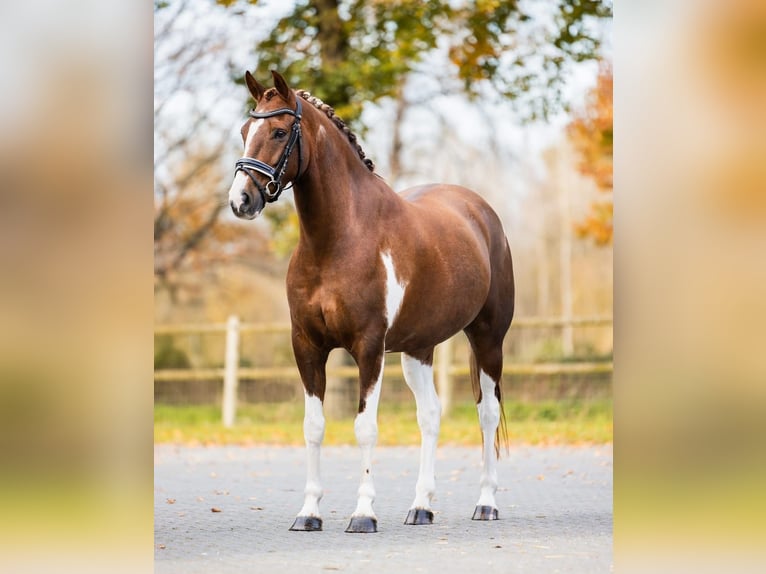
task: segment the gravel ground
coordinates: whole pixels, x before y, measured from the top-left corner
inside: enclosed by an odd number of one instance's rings
[[[414,572],[464,573],[486,565],[494,572],[576,572],[589,573],[612,572],[612,446],[578,447],[514,447],[499,461],[498,522],[478,522],[470,520],[479,492],[480,448],[439,447],[437,458],[437,494],[434,502],[435,520],[431,526],[405,526],[403,522],[413,498],[420,450],[412,447],[377,448],[373,460],[379,533],[362,535],[343,533],[354,507],[359,479],[359,453],[355,447],[325,447],[322,452],[322,480],[325,492],[321,505],[324,523],[322,532],[293,532],[287,531],[302,504],[305,469],[305,449],[288,447],[187,447],[161,445],[155,446],[155,573],[199,573]]]

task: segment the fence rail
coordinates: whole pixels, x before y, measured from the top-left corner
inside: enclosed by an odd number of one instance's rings
[[[290,322],[254,323],[240,323],[238,317],[232,315],[226,323],[155,325],[155,335],[189,334],[196,333],[226,333],[225,363],[223,368],[189,369],[163,369],[154,371],[154,381],[180,381],[223,380],[223,425],[230,428],[235,422],[238,383],[239,379],[258,380],[287,379],[299,379],[298,367],[239,367],[239,341],[241,333],[290,333]],[[548,363],[504,364],[503,375],[547,375],[612,373],[613,362],[571,362],[567,363]],[[434,362],[435,378],[441,401],[443,412],[447,412],[451,403],[452,377],[469,375],[469,365],[453,363],[452,339],[438,345],[435,351]],[[517,328],[539,328],[577,326],[612,326],[612,316],[589,316],[584,317],[530,317],[514,319],[513,326]],[[339,366],[327,368],[327,377],[353,378],[359,374],[356,366]],[[400,364],[389,364],[384,367],[384,377],[402,377],[402,369]]]
[[[560,317],[524,317],[514,318],[511,328],[532,328],[576,326],[604,326],[611,325],[613,321],[612,316],[590,316],[566,318]],[[153,332],[157,335],[166,334],[211,333],[222,333],[227,331],[227,323],[183,323],[168,325],[156,325]],[[239,333],[289,333],[292,325],[288,322],[264,322],[262,323],[239,323]]]

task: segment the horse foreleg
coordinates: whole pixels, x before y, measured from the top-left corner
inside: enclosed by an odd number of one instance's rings
[[[320,454],[321,444],[324,438],[325,422],[322,402],[318,397],[305,394],[304,435],[307,452],[307,478],[304,493],[304,504],[290,529],[294,531],[307,531],[322,530],[322,521],[319,509],[319,502],[323,495],[323,491],[320,479]]]
[[[326,353],[317,353],[300,338],[294,337],[294,348],[298,366],[303,381],[305,394],[305,405],[303,429],[307,452],[307,478],[304,493],[304,504],[290,529],[294,531],[313,531],[322,530],[322,521],[319,509],[319,503],[323,494],[320,478],[320,448],[324,437],[325,421],[323,410],[323,401],[325,389],[325,373]]]
[[[433,379],[432,351],[423,356],[423,360],[404,354],[401,355],[402,366],[405,380],[415,396],[417,408],[417,419],[421,434],[421,449],[419,473],[416,485],[416,495],[404,524],[416,525],[421,524],[432,524],[434,515],[431,507],[431,503],[435,490],[435,456],[440,424],[441,408],[439,399],[435,391]]]
[[[377,532],[377,518],[372,507],[375,497],[375,491],[372,472],[372,455],[378,434],[377,415],[383,372],[383,355],[382,351],[368,361],[362,360],[357,360],[360,370],[360,402],[359,411],[354,424],[355,435],[361,451],[361,464],[362,474],[359,488],[357,505],[345,532],[352,533],[370,533]]]

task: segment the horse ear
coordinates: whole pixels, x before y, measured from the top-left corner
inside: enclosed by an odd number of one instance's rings
[[[271,71],[273,78],[275,87],[277,91],[284,100],[288,102],[290,101],[291,93],[290,89],[285,80],[275,69]]]
[[[245,74],[245,80],[248,88],[253,98],[255,99],[256,103],[259,102],[266,90],[266,88],[257,81],[248,70]]]

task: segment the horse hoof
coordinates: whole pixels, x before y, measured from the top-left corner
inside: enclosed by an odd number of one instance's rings
[[[373,533],[377,532],[377,519],[370,517],[352,517],[350,522],[345,532],[348,533]]]
[[[498,510],[490,506],[476,506],[472,519],[473,520],[481,520],[483,521],[498,520]]]
[[[433,523],[434,514],[431,510],[414,508],[409,510],[407,517],[404,524],[409,525],[429,525]]]
[[[306,516],[298,516],[289,530],[292,531],[322,531],[322,519],[318,517]]]

